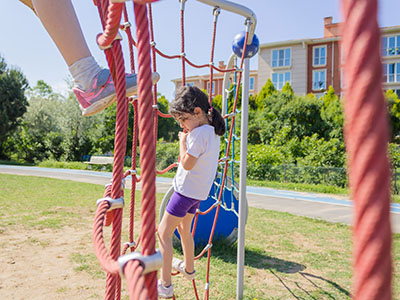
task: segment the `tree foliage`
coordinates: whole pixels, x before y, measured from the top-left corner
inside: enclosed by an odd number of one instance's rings
[[[0,127],[0,158],[4,159],[8,157],[6,152],[11,150],[9,148],[11,145],[7,141],[15,130],[17,129],[21,122],[21,118],[26,111],[28,104],[27,100],[24,94],[26,89],[28,88],[28,83],[22,72],[13,68],[8,68],[4,58],[0,57],[0,120],[1,118]]]

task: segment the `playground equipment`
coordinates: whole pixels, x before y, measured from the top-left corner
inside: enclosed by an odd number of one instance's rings
[[[249,69],[248,60],[245,56],[247,45],[252,43],[255,24],[255,15],[245,7],[222,0],[197,0],[215,7],[215,23],[221,8],[238,13],[246,18],[247,30],[239,68],[220,70],[213,66],[213,49],[211,56],[211,63],[201,66],[193,64],[185,56],[184,45],[182,37],[181,55],[167,56],[155,47],[153,35],[147,31],[149,27],[147,6],[143,4],[151,1],[134,1],[134,8],[138,41],[134,43],[128,24],[120,26],[121,15],[127,18],[125,4],[119,0],[110,3],[106,0],[97,0],[97,4],[105,32],[98,37],[98,43],[105,53],[116,87],[118,98],[117,107],[116,138],[114,155],[113,184],[107,187],[103,198],[98,201],[93,234],[96,254],[102,266],[108,273],[105,299],[119,299],[121,283],[119,273],[125,274],[131,299],[157,299],[156,271],[160,266],[161,258],[155,247],[155,143],[157,115],[162,116],[156,105],[156,87],[154,87],[152,104],[150,55],[156,72],[155,55],[182,60],[182,82],[185,84],[185,64],[210,68],[210,83],[213,78],[213,69],[226,72],[238,72],[238,83],[243,79],[243,87],[241,135],[247,136],[247,115],[248,75]],[[389,166],[387,156],[388,131],[386,106],[382,95],[379,30],[377,20],[377,0],[342,0],[345,21],[344,25],[343,46],[345,57],[346,90],[345,109],[346,129],[345,133],[349,164],[349,180],[352,190],[355,207],[354,248],[354,298],[358,300],[392,300],[391,279],[392,266],[391,259],[391,235],[389,210],[390,198]],[[141,151],[141,175],[136,177],[135,158],[132,162],[132,169],[123,174],[123,161],[125,149],[128,108],[129,101],[125,97],[125,74],[118,32],[120,27],[127,33],[130,46],[137,45],[139,69],[138,76],[138,101],[131,99],[136,112],[134,137],[136,141],[138,126]],[[133,252],[141,242],[142,253],[134,252],[120,257],[120,247],[123,195],[121,187],[124,176],[132,175],[131,217],[134,209],[134,190],[137,181],[142,181],[142,208],[141,219],[146,221],[142,223],[142,229],[137,242],[133,240],[133,218],[131,218],[129,242],[124,245],[123,254],[129,247]],[[241,139],[241,155],[239,192],[237,299],[242,299],[243,293],[244,232],[245,219],[242,214],[245,210],[246,145],[247,139]],[[103,225],[113,225],[110,252],[106,250],[102,233]],[[238,91],[237,87],[232,113],[226,114],[234,124]],[[225,156],[221,162],[225,163],[221,186],[225,184],[229,161]],[[231,125],[227,142],[228,155],[234,130]],[[209,273],[207,270],[206,287],[204,298],[208,300]],[[208,252],[208,269],[210,264],[211,247],[201,252]],[[182,26],[185,0],[181,0]],[[132,158],[137,157],[135,144],[132,148]],[[150,21],[152,5],[148,4]],[[221,187],[218,201],[223,196]],[[215,34],[214,30],[212,49],[214,48]],[[216,217],[220,208],[219,204],[216,208]],[[155,122],[149,122],[153,117]],[[231,58],[228,65],[232,65]],[[196,287],[195,294],[198,300]]]
[[[221,10],[227,10],[245,16],[246,33],[243,41],[242,52],[246,54],[246,46],[252,45],[256,20],[254,13],[243,6],[229,1],[197,0],[206,4],[214,6],[214,23],[210,63],[203,65],[196,65],[186,57],[184,45],[184,20],[185,0],[181,0],[181,25],[182,33],[181,54],[173,56],[166,55],[157,48],[154,39],[151,4],[139,4],[135,1],[134,8],[137,31],[137,43],[132,38],[125,3],[119,1],[110,3],[106,0],[98,0],[97,4],[105,33],[97,35],[98,44],[105,52],[116,87],[118,97],[117,108],[116,137],[114,155],[113,182],[107,187],[103,198],[98,200],[93,235],[96,254],[101,265],[108,273],[105,299],[119,299],[121,286],[118,270],[127,277],[130,299],[153,299],[157,298],[156,283],[156,269],[160,268],[161,260],[160,252],[155,251],[155,217],[154,213],[155,199],[155,147],[157,132],[157,116],[171,117],[160,112],[157,105],[157,85],[152,88],[150,58],[152,58],[153,70],[157,72],[156,55],[170,59],[182,59],[182,80],[185,85],[185,68],[187,64],[197,68],[210,68],[210,82],[213,82],[213,70],[229,73],[235,73],[235,84],[233,90],[224,92],[235,94],[232,112],[226,111],[224,117],[230,129],[225,135],[225,156],[221,158],[219,178],[216,182],[211,200],[213,204],[196,214],[194,229],[202,217],[214,209],[215,214],[212,218],[212,227],[208,234],[206,246],[196,258],[202,257],[207,251],[207,273],[204,300],[209,298],[209,273],[211,249],[215,232],[217,237],[225,235],[216,230],[220,208],[232,214],[236,219],[228,233],[235,240],[238,231],[238,298],[243,298],[244,232],[244,228],[247,215],[247,205],[245,196],[246,166],[245,159],[247,155],[247,124],[249,81],[249,62],[243,53],[240,58],[240,65],[227,69],[219,69],[214,66],[214,52],[217,20]],[[137,46],[139,67],[138,78],[138,98],[125,99],[124,67],[120,43],[121,36],[117,33],[119,27],[127,33],[130,48],[131,68],[134,72],[133,53],[133,46]],[[132,174],[131,216],[129,239],[120,252],[123,198],[123,179]],[[132,153],[132,168],[123,174],[122,168],[126,139],[127,117],[127,108],[129,101],[133,105],[135,112]],[[134,193],[136,182],[142,181],[142,221],[142,229],[138,239],[134,242],[133,225],[133,215],[135,200]],[[231,156],[234,152],[234,142],[239,139],[235,133],[235,116],[241,112],[241,158],[239,184],[234,182],[233,164],[240,162]],[[103,225],[113,225],[110,252],[106,251],[102,231]],[[141,155],[140,162],[142,172],[139,178],[135,169],[136,163],[136,143],[138,136]],[[242,81],[242,108],[240,112],[237,108],[239,90]],[[142,247],[142,253],[136,252],[121,256],[129,248],[134,252],[140,243]],[[164,173],[177,165],[173,164],[166,169],[156,173]],[[195,297],[199,299],[195,283],[193,280]],[[120,19],[123,14],[126,22],[120,25]],[[227,176],[229,165],[231,170],[231,177]],[[223,200],[229,198],[230,202]],[[211,92],[209,98],[211,104]]]
[[[239,189],[237,183],[232,183],[231,177],[227,177],[224,188],[220,205],[223,209],[219,212],[218,221],[214,229],[214,234],[213,241],[222,241],[228,244],[232,244],[237,240],[238,234],[239,197],[238,193]],[[215,211],[213,208],[217,205],[219,193],[221,186],[221,176],[217,176],[211,189],[207,200],[200,203],[199,212],[200,212],[197,216],[196,227],[193,221],[192,228],[193,236],[196,248],[201,247],[207,247],[207,244],[212,231],[212,227],[215,216]],[[172,185],[164,196],[160,208],[160,222],[165,212],[165,209],[174,191]],[[180,239],[179,233],[175,230],[175,236]],[[248,215],[247,207],[244,213],[246,219]],[[206,214],[201,214],[201,212],[208,211],[210,212]]]

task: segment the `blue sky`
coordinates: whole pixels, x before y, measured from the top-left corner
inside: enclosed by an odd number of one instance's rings
[[[67,67],[57,49],[37,18],[30,10],[17,0],[2,0],[0,4],[0,53],[6,60],[8,65],[19,67],[33,86],[40,78],[48,83],[57,91],[65,89],[65,80],[69,74]],[[340,1],[336,0],[239,0],[234,2],[244,5],[251,9],[257,16],[257,22],[256,33],[261,43],[293,39],[308,38],[318,38],[323,36],[323,17],[333,16],[333,22],[341,22]],[[185,41],[187,57],[196,64],[204,64],[210,61],[213,16],[211,7],[194,0],[188,0],[186,4],[185,27]],[[180,53],[179,0],[161,0],[153,4],[155,35],[157,46],[163,52],[171,55]],[[98,48],[95,42],[95,37],[101,30],[97,9],[93,4],[92,0],[72,0],[92,54],[102,66],[106,66],[103,52]],[[226,61],[232,52],[231,47],[233,38],[236,34],[244,29],[244,18],[223,10],[218,19],[216,41],[215,62],[222,60]],[[170,80],[181,77],[181,63],[177,60],[171,61],[157,56],[157,66],[161,78],[157,89],[170,100],[174,87]],[[400,10],[400,0],[379,0],[379,26],[389,26],[400,25],[398,14]],[[208,74],[208,69],[199,70],[187,67],[187,75]],[[251,59],[251,69],[257,69],[257,56]],[[131,14],[130,18],[133,24],[132,2],[128,2],[128,10]],[[125,55],[129,54],[125,38],[123,46]]]

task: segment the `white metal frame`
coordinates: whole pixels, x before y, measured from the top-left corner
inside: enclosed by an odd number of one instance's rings
[[[244,270],[245,242],[245,228],[247,216],[246,180],[247,174],[247,158],[248,112],[249,88],[249,77],[250,73],[249,64],[249,58],[244,59],[242,82],[242,96],[241,119],[240,168],[239,191],[239,207],[238,230],[237,264],[237,290],[236,300],[243,300]],[[247,44],[249,45],[252,43],[257,21],[254,12],[242,5],[224,0],[196,0],[208,5],[232,12],[244,16],[246,20],[247,29],[249,33]],[[224,73],[223,90],[222,113],[225,114],[226,106],[227,94],[226,90],[229,89],[229,81],[230,73]],[[229,59],[227,64],[227,68],[231,68],[233,66],[235,56],[232,54]]]

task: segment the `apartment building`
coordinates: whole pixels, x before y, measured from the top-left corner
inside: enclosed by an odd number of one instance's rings
[[[194,85],[209,92],[210,90],[210,75],[209,74],[205,75],[201,75],[191,76],[186,77],[186,85],[192,86]],[[211,89],[212,96],[222,95],[223,89],[223,81],[224,73],[215,71],[213,73],[213,78],[212,91]],[[249,77],[249,95],[255,95],[259,91],[258,82],[258,74],[257,70],[251,70]],[[171,81],[175,84],[175,89],[182,85],[182,78],[178,78]],[[219,61],[218,69],[227,69],[223,61]],[[230,81],[233,82],[234,80],[233,75],[231,75]]]
[[[276,89],[280,90],[286,82],[290,83],[295,93],[302,95],[310,93],[322,95],[331,84],[337,94],[341,94],[343,86],[343,72],[342,68],[343,60],[340,42],[340,31],[341,23],[332,23],[332,17],[326,17],[324,20],[324,37],[312,39],[300,39],[261,44],[260,46],[258,64],[258,81],[257,85],[260,90],[269,77],[271,79]],[[394,26],[381,28],[382,41],[383,84],[385,90],[392,89],[400,96],[400,26]]]

